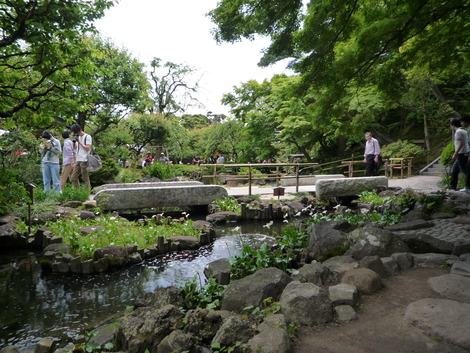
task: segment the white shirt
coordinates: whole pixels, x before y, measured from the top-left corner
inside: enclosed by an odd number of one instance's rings
[[[77,147],[76,154],[76,161],[79,162],[86,162],[87,160],[88,151],[79,144]],[[85,145],[92,145],[92,137],[87,134],[82,135],[84,136],[79,136],[79,141],[83,143]]]

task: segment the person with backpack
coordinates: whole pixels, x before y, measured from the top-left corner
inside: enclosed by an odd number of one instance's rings
[[[83,182],[88,189],[91,189],[91,185],[89,176],[89,172],[87,170],[87,157],[92,147],[92,137],[88,134],[87,134],[82,130],[81,126],[77,124],[73,124],[70,128],[73,134],[76,161],[75,159],[75,166],[72,173],[71,180],[72,184],[74,188],[80,188],[80,183],[79,178],[81,174]]]

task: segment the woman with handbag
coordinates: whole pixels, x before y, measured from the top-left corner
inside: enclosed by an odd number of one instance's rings
[[[89,172],[87,170],[87,160],[88,154],[92,147],[92,137],[84,132],[81,127],[81,126],[77,124],[73,124],[70,128],[73,134],[73,138],[76,142],[74,143],[76,160],[75,158],[75,166],[73,170],[71,178],[72,184],[74,188],[80,188],[80,183],[79,178],[81,174],[83,182],[88,189],[91,189],[91,185],[89,176]]]

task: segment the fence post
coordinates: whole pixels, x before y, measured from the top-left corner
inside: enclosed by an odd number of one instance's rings
[[[214,185],[217,185],[217,167],[215,164],[214,166],[213,179]]]
[[[253,195],[252,194],[252,173],[251,164],[249,167],[249,196]]]
[[[299,166],[297,163],[296,168],[296,191],[298,194],[299,190]]]
[[[280,180],[279,177],[280,177],[279,170],[279,166],[276,166],[276,176],[275,174],[276,180],[276,187],[280,186],[279,185]]]

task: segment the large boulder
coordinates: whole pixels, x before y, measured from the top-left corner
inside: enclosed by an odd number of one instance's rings
[[[250,352],[267,353],[286,353],[291,351],[291,342],[286,330],[286,324],[284,316],[281,314],[276,314],[265,318],[263,322],[258,327],[259,333],[248,341],[247,345]]]
[[[304,265],[297,270],[291,275],[292,279],[303,283],[306,282],[313,283],[320,286],[326,284],[331,275],[331,271],[327,267],[320,263],[315,261],[311,263]]]
[[[350,248],[346,253],[356,259],[359,260],[366,256],[371,256],[375,255],[381,257],[387,257],[397,252],[408,252],[409,250],[408,246],[397,236],[393,233],[387,230],[379,228],[369,224],[362,228],[359,228],[350,233],[348,237],[352,244]]]
[[[2,247],[2,250],[24,248],[27,246],[27,241],[26,237],[22,236],[23,235],[16,230],[16,226],[14,222],[0,225],[0,243]]]
[[[246,307],[252,305],[258,307],[262,305],[264,299],[272,297],[274,301],[278,300],[282,292],[289,282],[291,282],[291,278],[284,272],[276,268],[267,268],[265,269],[259,270],[253,274],[245,277],[239,280],[232,281],[226,288],[222,301],[222,310],[227,310],[241,312]]]
[[[190,236],[175,236],[168,239],[171,239],[172,246],[178,247],[177,248],[177,250],[195,250],[199,249],[200,245],[200,242],[198,238]]]
[[[356,269],[353,269],[345,273],[340,282],[348,284],[355,286],[360,294],[372,294],[376,292],[382,288],[383,284],[379,275],[375,272],[369,269],[365,268],[360,268]]]
[[[102,247],[95,250],[94,255],[94,262],[104,258],[108,258],[108,263],[110,268],[120,268],[126,265],[129,261],[128,251],[127,248],[120,246],[105,246],[107,247]]]
[[[307,245],[304,251],[304,257],[307,262],[313,260],[322,261],[335,255],[339,255],[341,251],[348,243],[346,234],[334,228],[335,223],[323,221],[309,227],[307,230]]]
[[[339,197],[359,195],[362,191],[385,190],[388,186],[388,178],[383,176],[377,176],[375,177],[366,177],[344,178],[323,179],[316,182],[316,198],[324,200],[330,200]]]
[[[328,284],[336,283],[339,282],[343,275],[348,271],[359,267],[359,262],[350,256],[335,256],[323,262],[322,265],[329,269],[329,276],[325,282]]]
[[[248,319],[238,315],[234,315],[227,318],[223,323],[212,340],[212,344],[219,343],[225,346],[230,346],[235,345],[237,341],[245,343],[255,334],[252,324]]]
[[[141,307],[136,309],[132,313],[121,318],[119,322],[119,327],[116,339],[118,348],[129,353],[142,353],[147,349],[151,352],[156,352],[158,346],[164,338],[170,334],[180,322],[184,316],[179,307],[169,304],[160,308],[150,307]]]
[[[222,325],[223,321],[234,314],[228,311],[220,310],[205,309],[201,308],[196,308],[187,312],[185,318],[186,323],[185,330],[186,331],[191,333],[198,337],[202,342],[206,344],[210,344],[210,342]]]
[[[328,294],[325,289],[312,283],[302,283],[297,281],[293,281],[287,285],[281,296],[281,311],[288,322],[295,322],[299,325],[304,326],[311,326],[318,324],[327,323],[333,319],[333,315],[332,306]]]
[[[208,222],[217,224],[218,223],[225,223],[236,222],[240,220],[242,216],[235,212],[225,211],[220,211],[222,212],[217,212],[210,214],[206,216],[206,221]]]
[[[158,346],[157,351],[159,353],[185,352],[192,352],[196,351],[197,343],[197,337],[189,333],[186,333],[181,330],[175,330],[163,339]]]

